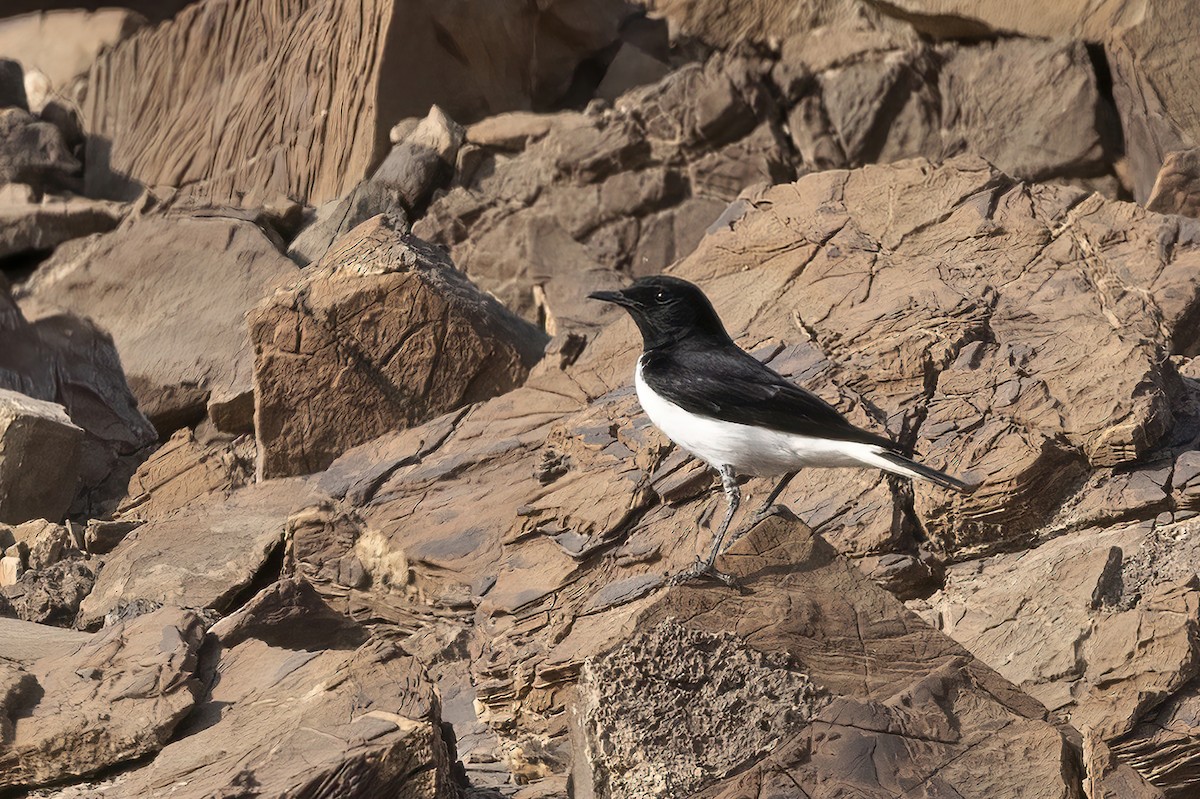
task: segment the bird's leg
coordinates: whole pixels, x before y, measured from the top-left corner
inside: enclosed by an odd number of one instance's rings
[[[753,518],[755,522],[759,521],[768,515],[771,507],[780,494],[788,485],[798,472],[794,471],[786,474],[779,480],[765,500],[755,512]]]
[[[732,519],[740,504],[740,492],[733,469],[727,465],[719,468],[723,488],[727,501],[727,509],[723,519],[714,537],[714,541],[708,557],[703,561],[697,559],[693,566],[676,576],[671,582],[677,584],[692,578],[709,575],[731,587],[737,584],[733,576],[717,570],[714,565]]]

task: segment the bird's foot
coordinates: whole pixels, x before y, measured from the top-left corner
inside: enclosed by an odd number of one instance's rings
[[[737,579],[732,575],[719,570],[712,564],[698,558],[690,567],[675,575],[669,581],[669,585],[676,586],[697,579],[712,579],[722,583],[728,587],[735,588],[739,587]]]

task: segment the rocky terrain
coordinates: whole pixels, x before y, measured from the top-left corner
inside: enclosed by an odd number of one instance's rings
[[[981,4],[952,0],[740,0],[522,0],[433,4],[394,0],[114,0],[115,4],[21,0],[0,7],[0,795],[49,797],[776,798],[890,797],[1184,799],[1200,794],[1200,79],[1195,70],[1200,24],[1183,0]],[[720,563],[741,585],[667,582],[705,549],[725,501],[711,474],[648,423],[631,386],[640,338],[625,314],[586,296],[664,270],[702,285],[740,345],[869,427],[972,485],[965,495],[852,469],[802,472],[767,519],[734,518],[740,535]],[[751,510],[772,486],[757,478],[743,485]]]

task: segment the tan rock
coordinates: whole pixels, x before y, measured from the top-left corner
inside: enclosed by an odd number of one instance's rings
[[[283,581],[263,590],[235,614],[214,625],[210,639],[209,688],[173,740],[153,760],[116,777],[103,786],[113,795],[146,796],[168,784],[174,796],[189,799],[244,792],[248,784],[261,794],[298,799],[319,793],[331,796],[375,795],[414,799],[451,799],[457,795],[447,744],[442,733],[438,697],[421,664],[394,643],[368,637],[363,628],[326,608],[303,581]],[[60,790],[60,798],[87,796],[93,787]]]
[[[275,193],[317,204],[342,196],[377,166],[388,145],[388,129],[401,117],[424,115],[436,103],[456,119],[470,122],[490,113],[549,105],[565,93],[577,64],[617,39],[619,23],[630,11],[623,1],[557,0],[531,7],[522,0],[487,4],[485,13],[402,0],[287,2],[265,12],[248,0],[193,6],[137,39],[120,43],[98,58],[89,79],[84,116],[92,138],[87,157],[89,195],[126,191],[129,179],[148,185],[170,185],[218,203],[256,204]],[[192,77],[193,91],[181,94],[166,89],[181,64]],[[197,37],[225,45],[217,50],[196,50]],[[209,126],[211,108],[223,108],[224,123]],[[338,54],[317,64],[310,57],[316,51]],[[143,125],[147,113],[157,121],[152,127]],[[276,36],[281,29],[296,32],[293,36]]]
[[[256,225],[234,219],[160,215],[137,219],[121,230],[58,250],[21,289],[19,301],[33,311],[54,307],[84,313],[111,333],[140,407],[165,436],[203,415],[209,394],[246,394],[252,387],[252,355],[242,322],[245,312],[276,287],[297,276],[296,266],[280,253]]]
[[[254,443],[248,436],[233,441],[203,445],[197,442],[192,430],[184,429],[178,431],[139,467],[129,482],[125,497],[117,509],[122,518],[149,521],[163,519],[194,501],[212,495],[227,496],[237,489],[253,481]]]
[[[74,196],[47,196],[36,202],[30,197],[23,198],[6,196],[0,205],[0,257],[39,251],[48,251],[69,240],[111,230],[117,226],[125,214],[126,205],[100,200],[92,200]]]
[[[106,558],[94,589],[81,604],[77,626],[86,629],[98,627],[110,612],[119,612],[124,606],[140,601],[225,611],[282,545],[286,519],[292,511],[312,501],[302,484],[293,480],[246,488],[227,498],[217,496],[204,497],[188,505],[185,512],[147,523],[130,532]]]
[[[295,285],[274,295],[252,312],[249,322],[255,349],[256,433],[259,450],[259,475],[265,478],[323,470],[340,452],[399,426],[411,426],[467,403],[480,400],[517,387],[542,352],[545,337],[467,281],[439,250],[413,237],[398,235],[378,217],[353,230]]]
[[[28,70],[36,69],[44,75],[52,89],[65,90],[74,78],[87,73],[99,52],[130,36],[144,24],[144,18],[127,8],[103,8],[92,11],[80,9],[40,11],[0,20],[0,56],[17,60]]]
[[[61,405],[36,399],[13,391],[0,389],[0,522],[19,523],[34,519],[62,519],[76,493],[80,467],[80,449],[83,431],[72,422]]]
[[[1168,152],[1164,156],[1162,165],[1146,200],[1146,208],[1159,213],[1172,213],[1195,217],[1200,217],[1200,147],[1186,150]]]
[[[24,667],[36,681],[37,689],[4,706],[2,713],[15,724],[12,739],[0,747],[0,786],[32,786],[68,777],[84,775],[158,751],[194,703],[199,686],[195,674],[203,628],[194,614],[168,607],[97,634],[58,657],[42,657]],[[0,644],[0,656],[5,655],[6,644]]]

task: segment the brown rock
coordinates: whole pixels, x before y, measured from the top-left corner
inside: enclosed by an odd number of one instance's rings
[[[225,612],[282,546],[286,519],[293,510],[311,502],[310,495],[298,481],[279,481],[243,489],[226,499],[220,496],[205,497],[186,506],[187,511],[144,524],[129,534],[106,558],[94,589],[81,605],[77,625],[84,629],[99,627],[106,615],[138,600]]]
[[[468,282],[439,250],[415,238],[398,235],[378,218],[361,225],[340,241],[299,283],[262,303],[249,317],[255,349],[256,417],[260,475],[267,478],[322,470],[343,450],[402,425],[411,426],[469,402],[481,400],[518,386],[542,352],[544,337]]]
[[[37,251],[48,251],[69,240],[111,230],[116,227],[125,215],[126,207],[121,204],[72,196],[45,196],[39,201],[34,201],[32,189],[21,191],[17,186],[10,186],[0,197],[0,257]]]
[[[407,229],[407,216],[396,191],[374,180],[365,180],[353,188],[345,197],[330,201],[317,210],[315,219],[300,232],[288,248],[287,253],[299,266],[306,266],[321,259],[337,239],[370,218],[382,214],[387,216],[390,224],[400,231]]]
[[[363,628],[330,611],[303,581],[284,581],[262,591],[239,611],[213,627],[208,662],[209,687],[173,742],[148,763],[114,778],[105,787],[115,795],[143,797],[169,784],[174,795],[184,799],[241,794],[250,786],[259,794],[296,799],[313,796],[393,796],[402,799],[449,799],[457,795],[450,771],[451,760],[441,730],[438,698],[420,663],[393,643],[367,637]],[[91,788],[66,789],[58,794],[61,798],[87,796]]]
[[[19,62],[27,70],[37,70],[47,78],[51,90],[67,91],[73,79],[87,73],[100,50],[130,36],[144,24],[144,18],[128,9],[110,7],[90,11],[78,9],[41,10],[0,20],[0,53]]]
[[[204,632],[195,614],[171,607],[105,630],[60,657],[43,657],[24,667],[36,682],[37,689],[11,698],[1,713],[14,723],[13,739],[0,746],[0,785],[8,787],[37,785],[71,776],[84,775],[158,751],[193,705],[199,687],[195,678],[198,649]]]
[[[33,519],[62,520],[76,493],[80,467],[80,449],[83,431],[72,422],[61,405],[43,401],[12,391],[0,389],[0,522],[16,524]]]
[[[336,0],[313,3],[291,0],[264,13],[254,1],[236,0],[230,4],[197,4],[134,41],[124,41],[99,57],[89,78],[84,116],[92,138],[87,156],[89,196],[125,191],[128,178],[149,185],[170,185],[215,202],[253,205],[269,194],[281,194],[316,204],[344,195],[376,166],[387,148],[389,127],[399,118],[424,114],[436,103],[456,119],[473,121],[489,113],[549,105],[565,93],[576,65],[617,39],[619,22],[631,11],[623,0],[558,0],[532,7],[520,0],[488,5],[484,14],[401,0],[375,0],[367,5]],[[178,69],[186,69],[196,90],[181,94],[165,89]],[[194,50],[196,37],[224,43],[219,52]],[[225,122],[208,125],[210,108],[224,108]],[[338,53],[317,67],[310,54],[317,51]],[[142,124],[148,113],[158,122],[151,128]],[[278,30],[299,31],[295,36],[277,37]]]
[[[442,109],[434,105],[412,132],[394,146],[372,177],[372,181],[394,192],[402,208],[414,216],[424,208],[433,190],[440,184],[444,184],[453,173],[459,149],[465,136],[464,129],[447,116]]]
[[[47,567],[26,571],[12,584],[0,589],[11,610],[11,615],[24,621],[68,627],[74,624],[81,603],[94,587],[98,563],[73,557],[58,561]]]
[[[75,182],[72,178],[80,169],[80,164],[71,154],[64,141],[61,132],[52,124],[39,121],[26,111],[16,107],[0,108],[0,183],[22,183],[34,186],[37,191],[71,188]]]
[[[468,129],[467,140],[484,144],[482,165],[458,178],[461,184],[433,202],[426,216],[414,224],[415,234],[448,247],[456,265],[481,286],[530,321],[556,320],[555,333],[590,332],[614,317],[581,297],[623,272],[654,273],[691,251],[722,208],[748,185],[791,178],[795,174],[790,153],[780,127],[772,120],[777,117],[766,79],[769,63],[743,56],[716,54],[706,63],[686,65],[657,83],[622,95],[611,111],[591,115],[567,114],[538,118],[505,118]]]
[[[1146,200],[1146,207],[1154,212],[1180,214],[1193,217],[1200,217],[1200,147],[1187,150],[1166,153],[1162,165]]]
[[[58,250],[19,292],[25,308],[59,307],[85,314],[112,333],[128,378],[143,411],[165,436],[203,415],[209,394],[239,394],[251,391],[252,357],[242,321],[245,312],[277,286],[296,276],[295,266],[252,224],[232,219],[157,215],[137,219],[119,231]]]
[[[205,445],[198,443],[191,430],[183,429],[178,431],[141,465],[130,480],[126,494],[116,511],[123,518],[149,521],[163,519],[196,500],[212,495],[227,496],[239,488],[252,482],[255,452],[253,440],[248,437]]]
[[[886,27],[902,28],[880,13],[876,6],[842,0],[817,0],[798,6],[785,0],[751,0],[734,4],[704,0],[651,0],[646,4],[650,12],[669,21],[674,34],[698,38],[714,47],[727,48],[744,41],[764,44],[816,28],[827,27],[856,29]]]

